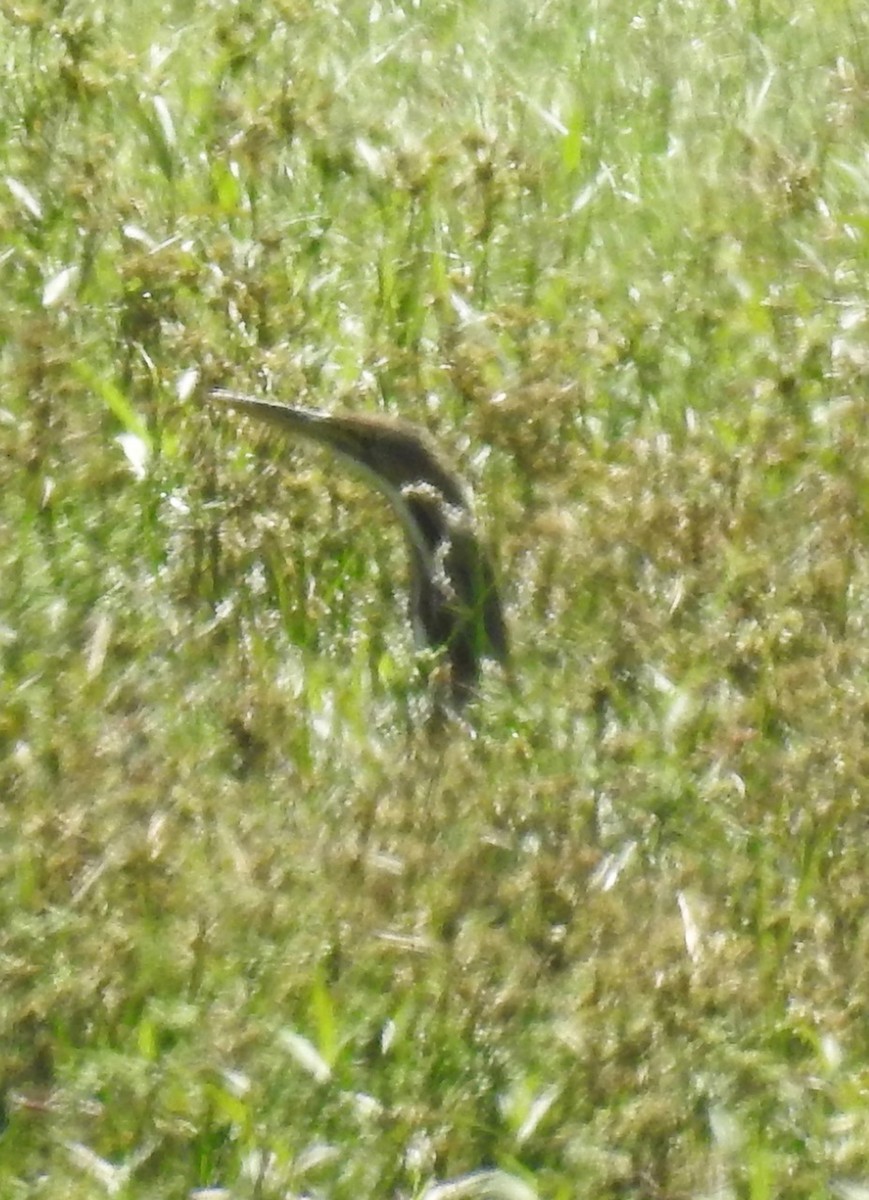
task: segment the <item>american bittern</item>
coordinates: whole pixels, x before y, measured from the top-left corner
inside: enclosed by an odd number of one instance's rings
[[[208,393],[210,398],[289,432],[326,446],[357,469],[386,496],[404,528],[410,556],[411,574],[410,616],[418,639],[443,653],[449,667],[452,696],[458,706],[469,698],[479,677],[482,657],[491,657],[506,665],[508,654],[506,627],[492,563],[477,538],[467,493],[451,468],[447,466],[427,434],[403,420],[376,415],[333,413],[279,404],[219,388]]]

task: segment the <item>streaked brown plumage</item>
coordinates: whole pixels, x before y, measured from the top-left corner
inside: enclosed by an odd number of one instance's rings
[[[411,618],[418,637],[434,649],[442,649],[449,667],[453,701],[459,705],[469,698],[479,677],[482,658],[491,657],[507,665],[508,643],[505,621],[491,561],[477,538],[469,501],[464,488],[426,433],[401,419],[377,415],[334,413],[284,405],[219,388],[209,393],[209,398],[281,429],[326,446],[355,467],[388,498],[405,531],[411,562]]]

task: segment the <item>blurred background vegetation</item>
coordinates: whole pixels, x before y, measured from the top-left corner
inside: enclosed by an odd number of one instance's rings
[[[10,1197],[445,1197],[751,1200],[869,1196],[869,926],[866,895],[867,662],[869,15],[854,2],[799,6],[776,0],[317,2],[3,2],[0,6],[0,649],[0,1193]],[[467,723],[434,742],[420,721],[425,689],[406,626],[403,544],[382,501],[317,453],[200,409],[197,390],[214,384],[311,405],[397,413],[431,429],[471,483],[499,565],[513,635],[517,693],[492,672]]]

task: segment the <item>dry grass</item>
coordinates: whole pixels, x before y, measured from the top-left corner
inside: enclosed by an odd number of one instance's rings
[[[3,6],[0,389],[0,1060],[5,1097],[0,1192],[11,1197],[543,1197],[855,1200],[868,1190],[865,861],[867,750],[867,491],[866,17],[848,3],[804,15],[783,5],[400,5],[311,6],[276,0],[263,5]],[[517,693],[493,671],[467,725],[436,742],[425,730],[424,664],[414,660],[404,614],[402,543],[382,504],[320,457],[208,418],[189,397],[195,379],[317,404],[391,410],[427,425],[460,461],[498,551],[514,635]]]

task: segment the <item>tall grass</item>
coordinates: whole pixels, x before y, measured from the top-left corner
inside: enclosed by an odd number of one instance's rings
[[[11,1197],[540,1197],[856,1199],[869,1191],[866,886],[867,650],[867,18],[855,4],[652,3],[170,3],[104,6],[35,2],[0,9],[0,788],[0,1060],[4,1090],[0,1192]],[[216,383],[316,405],[396,412],[431,428],[471,481],[500,566],[513,634],[516,692],[493,671],[468,719],[437,740],[425,729],[425,664],[415,658],[406,626],[403,544],[385,506],[325,456],[200,409],[196,389]]]

